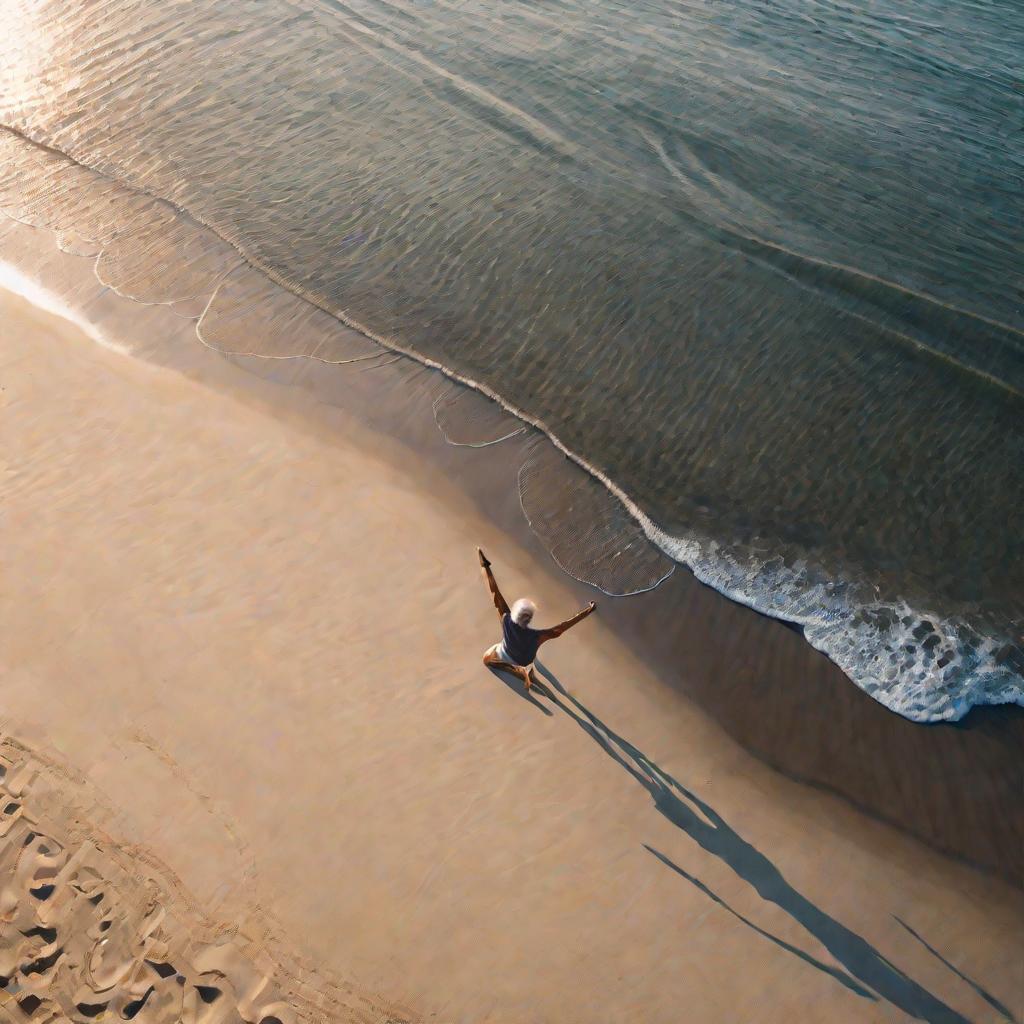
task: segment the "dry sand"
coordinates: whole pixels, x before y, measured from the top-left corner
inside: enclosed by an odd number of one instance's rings
[[[5,295],[0,320],[4,492],[0,602],[0,698],[7,732],[3,858],[6,972],[21,971],[5,991],[42,1020],[55,1008],[80,1019],[100,1005],[141,1019],[306,1019],[668,1024],[731,1021],[997,1021],[1024,1008],[1024,899],[1018,891],[935,853],[830,797],[786,780],[743,751],[700,710],[664,685],[596,616],[543,653],[559,683],[533,701],[479,663],[497,628],[475,561],[474,545],[484,545],[510,598],[528,588],[551,619],[577,609],[588,592],[556,576],[480,515],[475,505],[398,445],[352,421],[329,434],[96,345],[70,324]]]

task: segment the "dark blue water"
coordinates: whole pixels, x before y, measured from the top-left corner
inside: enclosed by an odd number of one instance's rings
[[[803,625],[807,636],[879,700],[910,718],[960,717],[973,703],[1022,700],[1024,597],[1024,10],[1017,2],[811,3],[335,2],[108,2],[70,10],[65,3],[16,1],[7,7],[0,77],[0,121],[57,152],[28,162],[8,139],[2,208],[64,230],[68,246],[104,250],[97,268],[103,281],[146,301],[206,299],[240,252],[258,272],[207,312],[222,339],[237,325],[236,351],[323,356],[331,344],[317,316],[257,315],[259,290],[287,289],[389,343],[445,366],[540,424],[614,489],[657,547],[730,596]],[[146,195],[168,200],[224,241],[196,242],[178,222],[147,207]],[[582,529],[573,565],[586,563],[589,533]]]

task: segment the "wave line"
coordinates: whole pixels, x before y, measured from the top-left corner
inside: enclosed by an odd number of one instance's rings
[[[833,270],[840,271],[952,312],[978,321],[1024,339],[1024,329],[1015,326],[947,301],[848,264],[809,255],[752,233],[744,232],[719,222],[718,227],[741,238],[810,264]],[[638,127],[637,131],[652,149],[672,176],[678,180],[689,185],[693,184],[667,153],[662,142],[645,129]],[[706,176],[714,182],[717,178],[709,171],[705,171]]]

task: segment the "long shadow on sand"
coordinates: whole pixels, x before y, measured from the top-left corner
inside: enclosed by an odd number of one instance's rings
[[[553,718],[553,712],[536,699],[531,692],[526,690],[525,683],[520,679],[490,666],[490,673],[513,692],[548,716]],[[544,695],[549,696],[546,690]]]
[[[918,942],[933,956],[971,988],[986,1002],[1005,1018],[1011,1024],[1018,1024],[1017,1019],[1007,1006],[978,983],[960,970],[933,947],[916,931],[898,916],[893,915],[895,920]]]
[[[763,899],[780,907],[822,944],[845,970],[829,966],[769,933],[737,913],[707,887],[656,850],[646,847],[654,856],[760,934],[830,976],[860,996],[870,999],[882,998],[914,1018],[937,1024],[969,1024],[966,1018],[913,980],[862,937],[823,911],[793,887],[769,859],[737,833],[712,807],[688,790],[626,740],[614,732],[567,691],[547,668],[537,662],[537,669],[565,701],[544,687],[543,693],[601,747],[603,751],[651,794],[656,809],[709,853],[717,857],[754,888]]]

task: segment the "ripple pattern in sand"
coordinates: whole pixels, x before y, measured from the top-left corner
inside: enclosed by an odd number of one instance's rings
[[[167,868],[154,858],[114,840],[80,814],[83,807],[104,814],[85,782],[7,736],[0,747],[0,1013],[34,1024],[87,1023],[104,1019],[137,1020],[146,1024],[300,1024],[331,1021],[347,1024],[412,1024],[420,1019],[410,1010],[376,998],[354,986],[318,978],[305,965],[271,953],[266,942],[231,926],[208,921]]]

